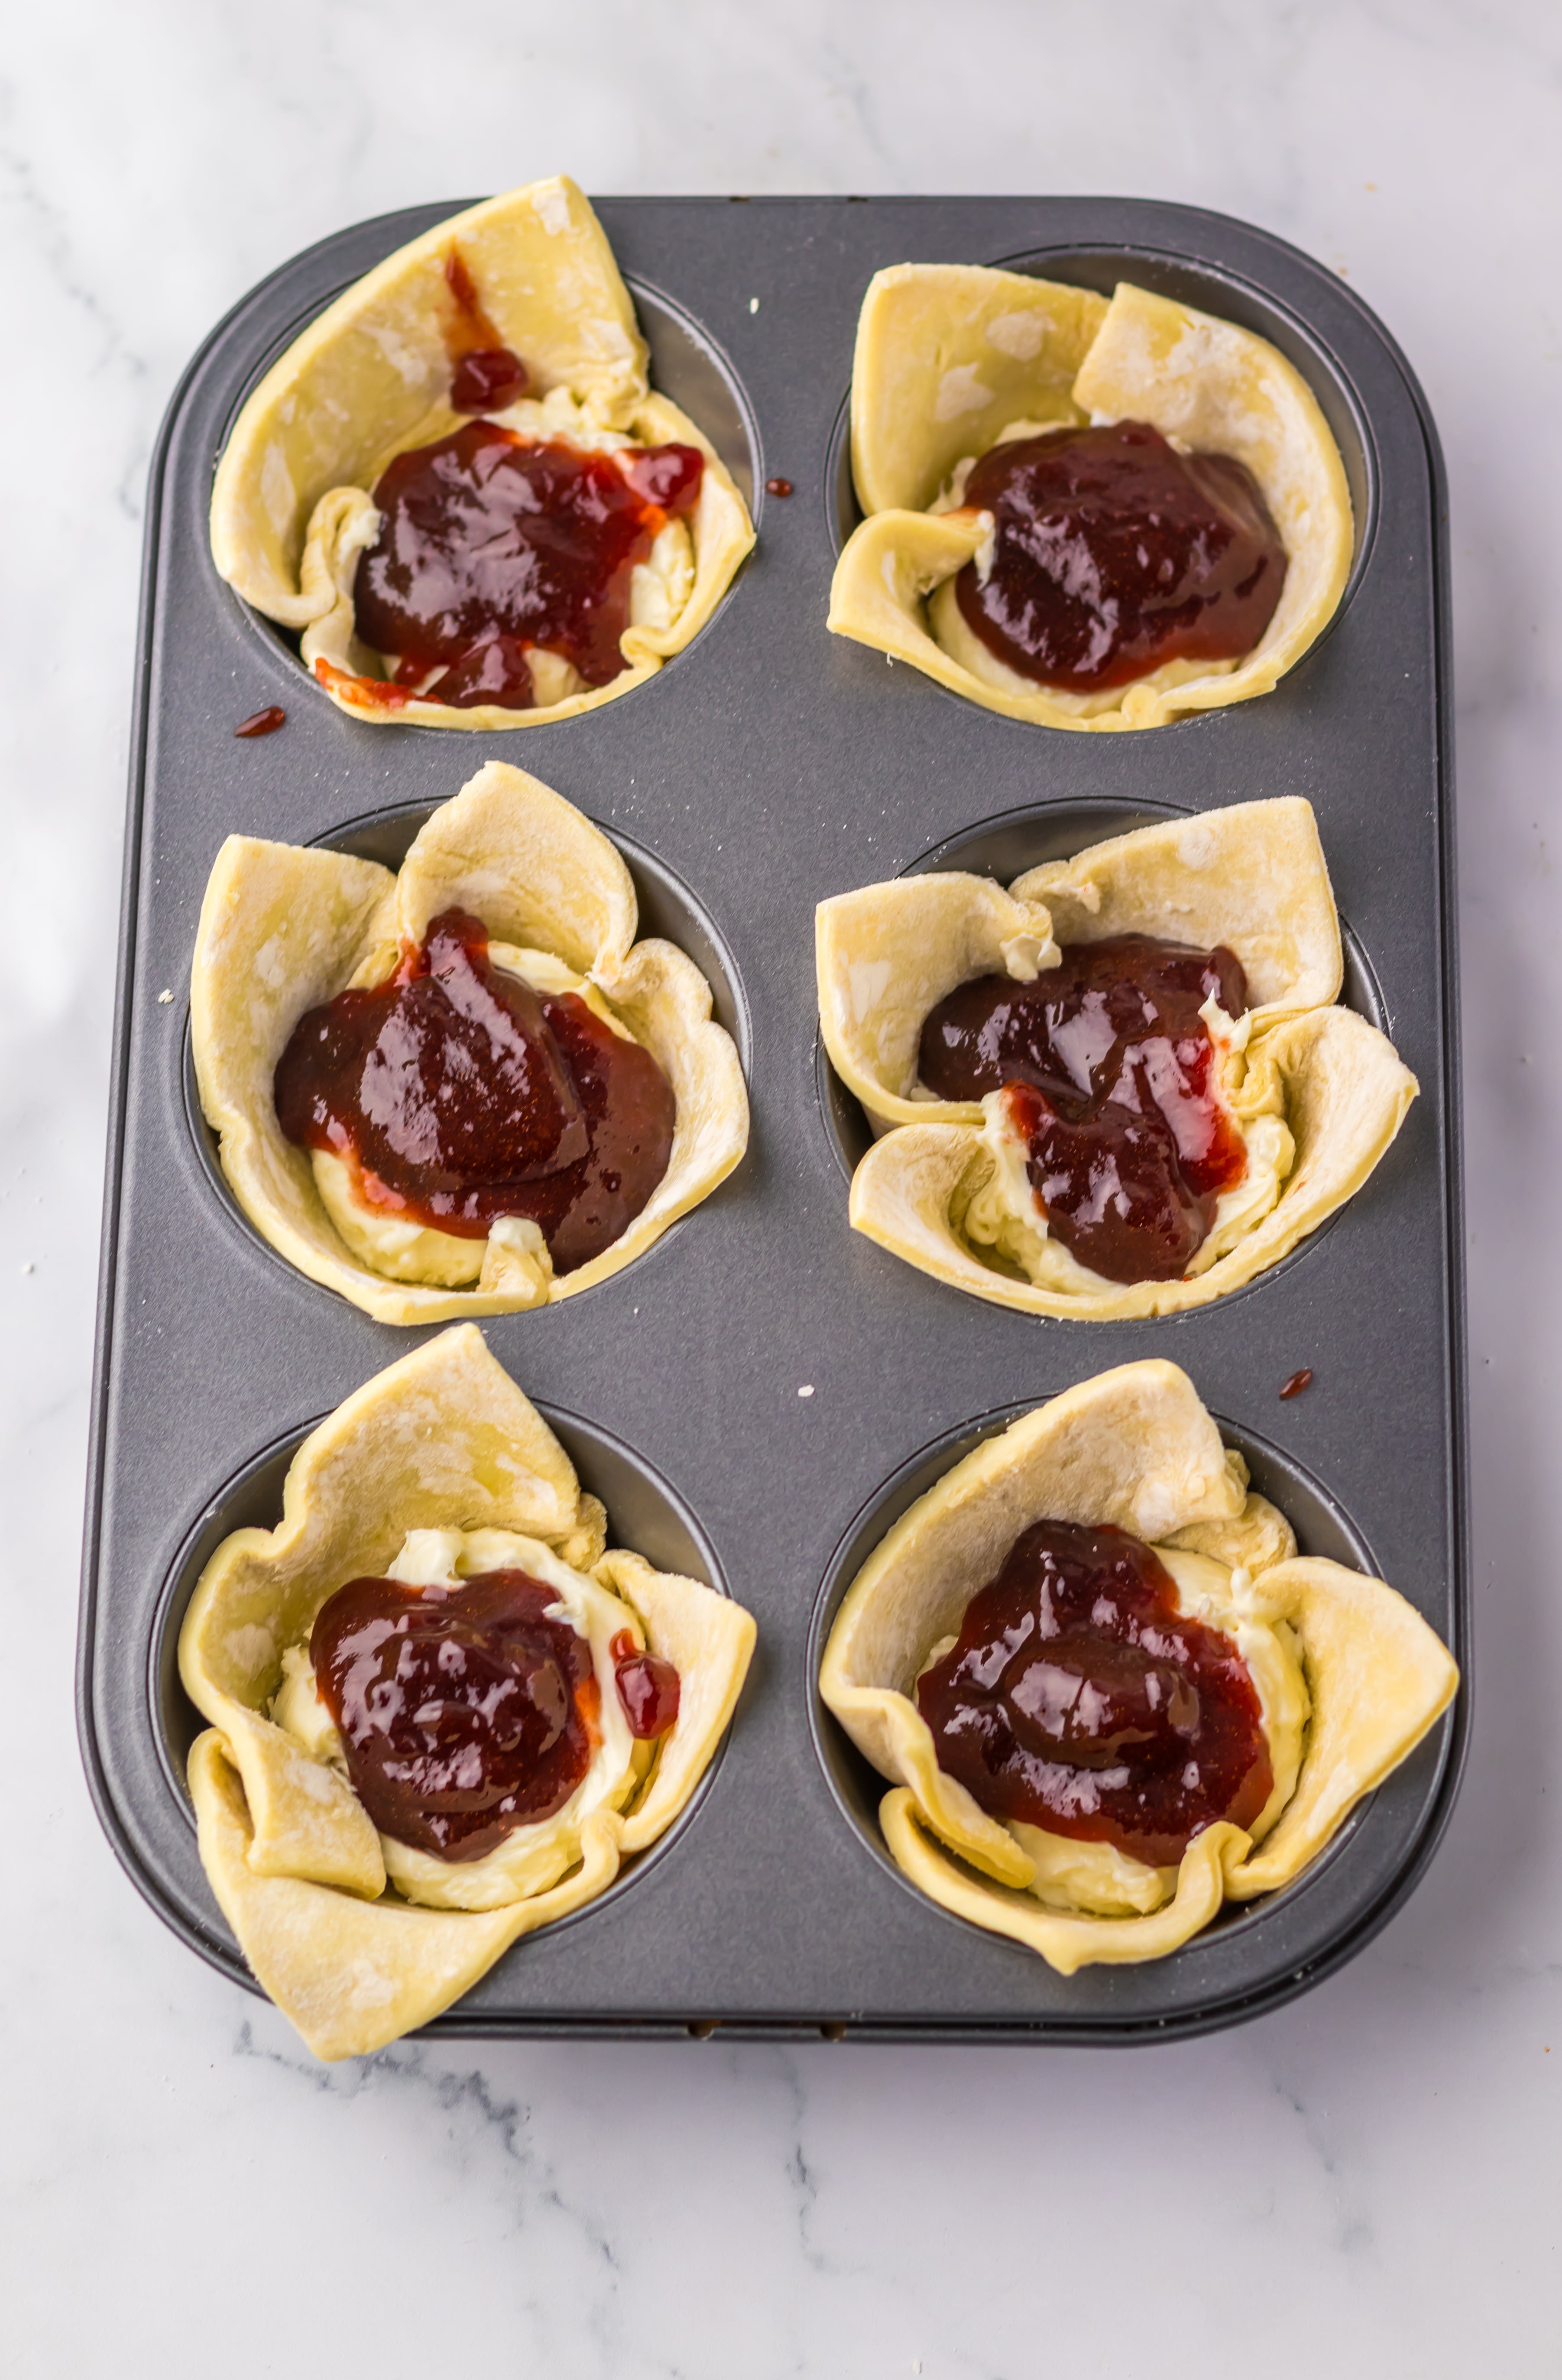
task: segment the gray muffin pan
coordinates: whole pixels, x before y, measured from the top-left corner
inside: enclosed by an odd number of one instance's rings
[[[152,469],[132,758],[80,1645],[80,1741],[102,1823],[138,1888],[192,1949],[253,1989],[201,1873],[181,1765],[198,1722],[176,1678],[177,1630],[201,1565],[228,1529],[277,1519],[286,1462],[311,1423],[414,1342],[299,1277],[259,1240],[226,1191],[192,1087],[188,1035],[189,959],[209,867],[231,830],[397,858],[422,818],[488,759],[512,759],[572,799],[620,844],[639,882],[643,929],[669,934],[704,966],[743,1054],[754,1110],[751,1148],[736,1176],[629,1269],[561,1306],[483,1324],[490,1347],[556,1427],[622,1542],[726,1589],[757,1615],[760,1647],[726,1746],[679,1826],[597,1903],[517,1946],[433,2031],[441,2034],[666,2034],[1107,2043],[1189,2035],[1275,2008],[1350,1957],[1413,1888],[1446,1825],[1459,1776],[1469,1691],[1301,1880],[1156,1963],[1057,1977],[1035,1956],[932,1907],[888,1862],[874,1818],[882,1788],[816,1700],[822,1636],[857,1565],[900,1511],[982,1434],[1108,1365],[1154,1354],[1180,1363],[1309,1549],[1379,1572],[1421,1608],[1468,1672],[1469,1632],[1446,518],[1441,457],[1423,399],[1392,340],[1339,279],[1260,230],[1201,212],[1126,200],[606,200],[598,209],[651,338],[656,382],[700,420],[752,502],[761,540],[713,624],[649,685],[582,719],[489,736],[359,724],[308,682],[292,644],[216,578],[205,538],[213,466],[242,397],[300,327],[366,269],[460,202],[402,212],[334,237],[274,273],[213,332],[175,394]],[[928,1280],[848,1232],[845,1179],[866,1132],[817,1043],[812,916],[818,899],[921,866],[1018,871],[1148,819],[1294,793],[1313,803],[1348,933],[1348,1000],[1388,1031],[1422,1087],[1402,1134],[1362,1193],[1282,1266],[1210,1308],[1162,1322],[1056,1323],[991,1308]],[[1094,737],[1010,723],[824,630],[830,569],[855,518],[845,428],[855,318],[871,273],[903,260],[995,262],[1106,289],[1125,276],[1256,329],[1284,349],[1313,386],[1346,457],[1360,532],[1352,582],[1332,627],[1273,695],[1150,733]],[[235,741],[238,721],[274,702],[288,722],[266,740]],[[1305,1365],[1312,1389],[1282,1403],[1279,1384]]]

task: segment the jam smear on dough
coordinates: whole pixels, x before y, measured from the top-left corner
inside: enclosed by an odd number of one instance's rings
[[[617,1695],[632,1735],[641,1741],[657,1738],[672,1727],[677,1718],[680,1699],[680,1679],[676,1667],[662,1657],[640,1651],[630,1632],[623,1630],[611,1640],[610,1651],[614,1661]]]
[[[353,582],[357,634],[371,649],[397,660],[387,709],[416,698],[460,708],[494,703],[515,710],[536,707],[528,655],[533,648],[569,662],[591,689],[607,685],[627,667],[619,641],[629,624],[632,576],[667,521],[692,509],[698,500],[705,460],[698,448],[680,444],[587,453],[560,439],[531,440],[490,420],[472,420],[441,440],[394,457],[373,491],[382,523],[376,542],[360,555]],[[356,681],[372,706],[377,692],[372,681]]]
[[[275,1100],[283,1134],[297,1146],[327,1151],[350,1164],[361,1203],[388,1220],[412,1220],[459,1237],[484,1239],[499,1216],[529,1217],[540,1225],[558,1275],[577,1269],[616,1241],[644,1207],[667,1169],[676,1122],[676,1095],[652,1053],[616,1033],[577,994],[543,995],[489,958],[486,929],[456,907],[433,919],[424,940],[380,986],[345,991],[300,1019],[275,1072]]]
[[[445,278],[455,310],[445,324],[445,347],[452,366],[451,407],[455,412],[480,414],[500,410],[525,395],[531,383],[525,364],[505,344],[482,306],[474,282],[458,246],[453,243],[445,259]]]
[[[955,598],[967,625],[994,656],[1026,679],[1060,690],[1090,695],[1124,686],[1169,662],[1238,660],[1257,647],[1279,601],[1287,565],[1285,548],[1252,474],[1230,455],[1179,453],[1152,426],[1129,420],[1097,428],[1065,428],[997,444],[978,460],[966,484],[962,504],[995,516],[994,559],[985,579],[973,561],[958,574]]]
[[[599,1734],[600,1696],[588,1642],[567,1620],[546,1616],[559,1605],[558,1590],[517,1568],[474,1574],[454,1586],[405,1585],[381,1576],[358,1577],[331,1595],[315,1618],[309,1649],[318,1689],[340,1734],[351,1783],[377,1829],[396,1840],[450,1863],[481,1860],[517,1827],[546,1820],[563,1807],[584,1778]]]
[[[1001,1088],[1011,1126],[1026,1143],[1028,1177],[1052,1234],[1090,1270],[1118,1283],[1180,1279],[1211,1229],[1219,1196],[1244,1178],[1247,1160],[1243,1139],[1218,1097],[1214,1047],[1200,1010],[1212,995],[1234,1020],[1248,1007],[1245,972],[1229,948],[1203,951],[1132,933],[1067,946],[1059,965],[1026,984],[996,974],[968,980],[941,1001],[923,1022],[920,1050],[920,1079],[940,1100],[972,1101]]]
[[[1018,1538],[997,1575],[967,1606],[957,1642],[916,1683],[916,1704],[933,1731],[937,1761],[989,1814],[1082,1840],[1106,1842],[1152,1866],[1174,1865],[1196,1835],[1221,1818],[1248,1828],[1267,1803],[1275,1782],[1258,1693],[1230,1635],[1179,1613],[1174,1583],[1154,1551],[1124,1530],[1043,1519]]]

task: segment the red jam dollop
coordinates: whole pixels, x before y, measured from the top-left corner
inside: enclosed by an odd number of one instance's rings
[[[1249,1828],[1269,1799],[1274,1780],[1259,1694],[1231,1637],[1179,1612],[1174,1582],[1153,1550],[1127,1532],[1045,1519],[1019,1536],[1000,1572],[968,1606],[956,1645],[917,1681],[916,1701],[934,1735],[937,1761],[989,1814],[1082,1840],[1106,1842],[1152,1866],[1176,1865],[1195,1835],[1222,1818]]]
[[[309,1649],[318,1689],[340,1734],[351,1783],[377,1829],[394,1840],[451,1863],[482,1859],[517,1827],[546,1820],[564,1806],[585,1776],[598,1734],[599,1694],[589,1644],[567,1621],[545,1616],[558,1605],[557,1590],[518,1569],[472,1575],[454,1587],[409,1585],[382,1577],[357,1578],[330,1596],[315,1620]]]
[[[458,708],[494,703],[518,710],[535,707],[528,651],[545,650],[570,662],[590,688],[605,686],[626,667],[619,641],[629,623],[632,574],[668,519],[689,511],[698,501],[704,458],[697,448],[679,444],[587,454],[560,440],[531,441],[490,420],[473,420],[440,441],[394,457],[373,491],[382,521],[377,541],[359,558],[354,594],[357,633],[371,649],[397,660],[391,694],[405,702],[408,688],[422,688],[421,698]]]
[[[1219,1196],[1243,1179],[1245,1143],[1217,1095],[1214,1048],[1200,1010],[1212,994],[1233,1020],[1248,1007],[1245,972],[1229,948],[1204,952],[1140,934],[1065,947],[1060,965],[1028,984],[993,974],[961,984],[930,1013],[921,1031],[920,1079],[939,1099],[970,1101],[1002,1088],[1010,1123],[1028,1145],[1028,1178],[1053,1233],[1079,1262],[1107,1280],[1123,1282],[1180,1279],[1210,1231]]]
[[[275,1072],[275,1099],[281,1130],[297,1146],[327,1151],[351,1165],[361,1203],[387,1219],[410,1220],[459,1237],[482,1239],[499,1216],[529,1217],[540,1225],[558,1275],[577,1269],[615,1242],[644,1207],[667,1169],[677,1112],[674,1091],[651,1052],[614,1032],[577,994],[540,995],[521,978],[489,961],[486,929],[471,916],[452,908],[432,921],[424,941],[381,986],[345,991],[300,1019]]]
[[[995,560],[984,581],[970,564],[956,578],[956,600],[967,625],[996,659],[1027,679],[1073,693],[1092,694],[1122,686],[1176,659],[1204,662],[1239,658],[1257,647],[1278,602],[1287,569],[1287,553],[1257,484],[1243,464],[1225,455],[1180,454],[1149,424],[1125,420],[1101,428],[1066,428],[998,444],[979,459],[967,482],[962,504],[995,516]]]
[[[677,1719],[680,1698],[680,1677],[675,1666],[661,1657],[641,1651],[628,1630],[616,1633],[610,1643],[618,1698],[631,1734],[638,1740],[652,1740],[664,1734]]]

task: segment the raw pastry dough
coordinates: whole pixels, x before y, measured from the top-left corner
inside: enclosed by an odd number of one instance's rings
[[[1146,727],[1269,691],[1316,639],[1336,610],[1349,571],[1354,534],[1349,495],[1338,451],[1312,392],[1282,354],[1253,333],[1122,283],[1109,303],[1090,291],[985,267],[906,264],[875,274],[860,314],[852,390],[852,467],[865,518],[846,544],[834,575],[828,627],[914,665],[953,691],[1008,717],[1062,728],[1104,731]],[[1007,435],[1129,419],[1146,422],[1189,449],[1232,455],[1252,473],[1279,531],[1289,562],[1280,601],[1258,647],[1236,664],[1172,662],[1121,689],[1084,696],[1034,686],[990,657],[938,593],[982,548],[992,516],[961,507],[964,469]]]
[[[711,989],[689,956],[664,940],[635,941],[638,905],[627,865],[608,839],[573,806],[535,779],[506,763],[489,763],[424,824],[397,873],[335,853],[230,835],[218,855],[204,898],[192,966],[190,1027],[202,1109],[220,1136],[221,1164],[239,1203],[261,1234],[299,1269],[385,1323],[412,1324],[521,1310],[586,1289],[630,1262],[731,1172],[747,1148],[748,1103],[736,1048],[711,1014]],[[350,985],[380,983],[394,970],[401,941],[421,942],[431,919],[455,905],[479,916],[494,941],[546,953],[587,982],[587,996],[651,1051],[674,1087],[677,1116],[667,1170],[648,1203],[614,1245],[557,1281],[536,1225],[503,1218],[488,1238],[473,1288],[392,1280],[348,1245],[323,1199],[311,1155],[284,1139],[272,1097],[275,1066],[300,1016]]]
[[[1247,1489],[1246,1465],[1226,1448],[1185,1373],[1153,1359],[1107,1371],[1052,1399],[958,1463],[896,1523],[852,1582],[830,1633],[820,1672],[820,1693],[861,1753],[893,1786],[879,1812],[885,1840],[900,1868],[939,1905],[1031,1948],[1065,1975],[1092,1962],[1139,1962],[1178,1949],[1208,1923],[1226,1899],[1246,1900],[1289,1884],[1329,1841],[1351,1809],[1407,1756],[1454,1697],[1459,1675],[1445,1646],[1409,1604],[1388,1585],[1327,1560],[1300,1557],[1282,1516]],[[1283,1805],[1275,1716],[1277,1687],[1259,1682],[1276,1772],[1277,1793],[1254,1828],[1263,1844],[1223,1820],[1193,1839],[1178,1871],[1160,1872],[1112,1854],[1118,1866],[1150,1881],[1136,1903],[1123,1891],[1117,1914],[1092,1912],[1091,1882],[1069,1877],[1079,1855],[1103,1850],[992,1818],[936,1762],[933,1735],[913,1702],[914,1682],[933,1648],[954,1633],[971,1597],[995,1575],[1017,1537],[1043,1517],[1126,1528],[1156,1548],[1188,1603],[1189,1554],[1225,1572],[1246,1627],[1299,1655],[1306,1677],[1300,1763]],[[1254,1670],[1253,1648],[1239,1627],[1232,1630]]]
[[[216,469],[210,517],[214,565],[240,596],[283,625],[304,631],[302,655],[337,705],[362,721],[470,729],[528,727],[586,711],[643,682],[705,626],[755,538],[745,503],[708,439],[675,405],[649,389],[647,349],[610,248],[587,200],[570,179],[559,176],[492,199],[434,227],[384,261],[329,307],[286,351],[244,405]],[[525,361],[532,394],[493,418],[531,435],[572,437],[584,445],[679,443],[697,446],[706,458],[700,496],[690,520],[692,576],[673,553],[656,556],[621,645],[626,667],[605,687],[554,694],[557,671],[535,670],[537,707],[523,711],[490,705],[464,709],[416,698],[387,708],[354,682],[382,675],[376,661],[354,637],[352,589],[359,555],[379,534],[372,491],[394,455],[435,442],[474,417],[450,410],[451,365],[444,331],[452,308],[445,265],[457,249],[502,341]]]
[[[309,1435],[288,1470],[279,1526],[235,1532],[206,1564],[180,1633],[179,1674],[210,1727],[195,1742],[189,1766],[202,1860],[215,1895],[258,1981],[323,2059],[366,2054],[432,2019],[470,1988],[517,1938],[594,1898],[678,1816],[711,1762],[736,1705],[755,1641],[752,1617],[725,1597],[692,1580],[657,1572],[633,1553],[604,1552],[604,1517],[551,1430],[469,1325],[440,1334],[372,1379]],[[626,1607],[626,1626],[679,1670],[679,1715],[623,1807],[596,1805],[580,1821],[568,1874],[539,1889],[521,1881],[476,1908],[418,1907],[386,1890],[385,1848],[342,1771],[268,1716],[287,1674],[284,1657],[303,1644],[326,1597],[356,1575],[383,1575],[410,1532],[482,1529],[540,1539],[558,1560]]]
[[[1311,805],[1291,796],[1240,805],[1143,829],[1025,872],[1007,892],[983,877],[940,873],[900,879],[821,903],[815,923],[821,1029],[833,1065],[883,1135],[859,1163],[849,1196],[852,1226],[924,1271],[972,1293],[1027,1312],[1096,1319],[1169,1314],[1213,1301],[1275,1264],[1361,1187],[1395,1137],[1418,1087],[1383,1035],[1336,1002],[1343,976],[1337,917]],[[1117,1284],[1088,1271],[1044,1237],[1044,1218],[1008,1196],[1016,1231],[1001,1245],[1024,1251],[1043,1278],[1027,1278],[1018,1252],[998,1270],[965,1227],[975,1201],[977,1227],[992,1235],[992,1208],[1006,1201],[984,1104],[939,1102],[920,1092],[915,1073],[922,1020],[962,980],[1004,969],[1021,981],[1057,963],[1059,946],[1133,931],[1208,948],[1225,942],[1244,964],[1252,1008],[1223,1054],[1223,1089],[1256,1166],[1266,1168],[1268,1208],[1218,1220],[1205,1268],[1180,1281]]]

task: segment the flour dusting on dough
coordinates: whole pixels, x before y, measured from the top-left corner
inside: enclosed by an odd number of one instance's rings
[[[1029,361],[1039,354],[1053,326],[1050,317],[1039,310],[1019,310],[998,316],[986,325],[986,335],[990,343],[1016,360]]]
[[[993,391],[980,381],[976,365],[967,364],[951,368],[941,377],[935,405],[935,420],[940,423],[951,421],[968,413],[981,410],[993,400]]]
[[[555,185],[538,190],[534,201],[537,212],[545,231],[551,236],[557,236],[569,228],[569,211],[567,198],[564,190]]]

